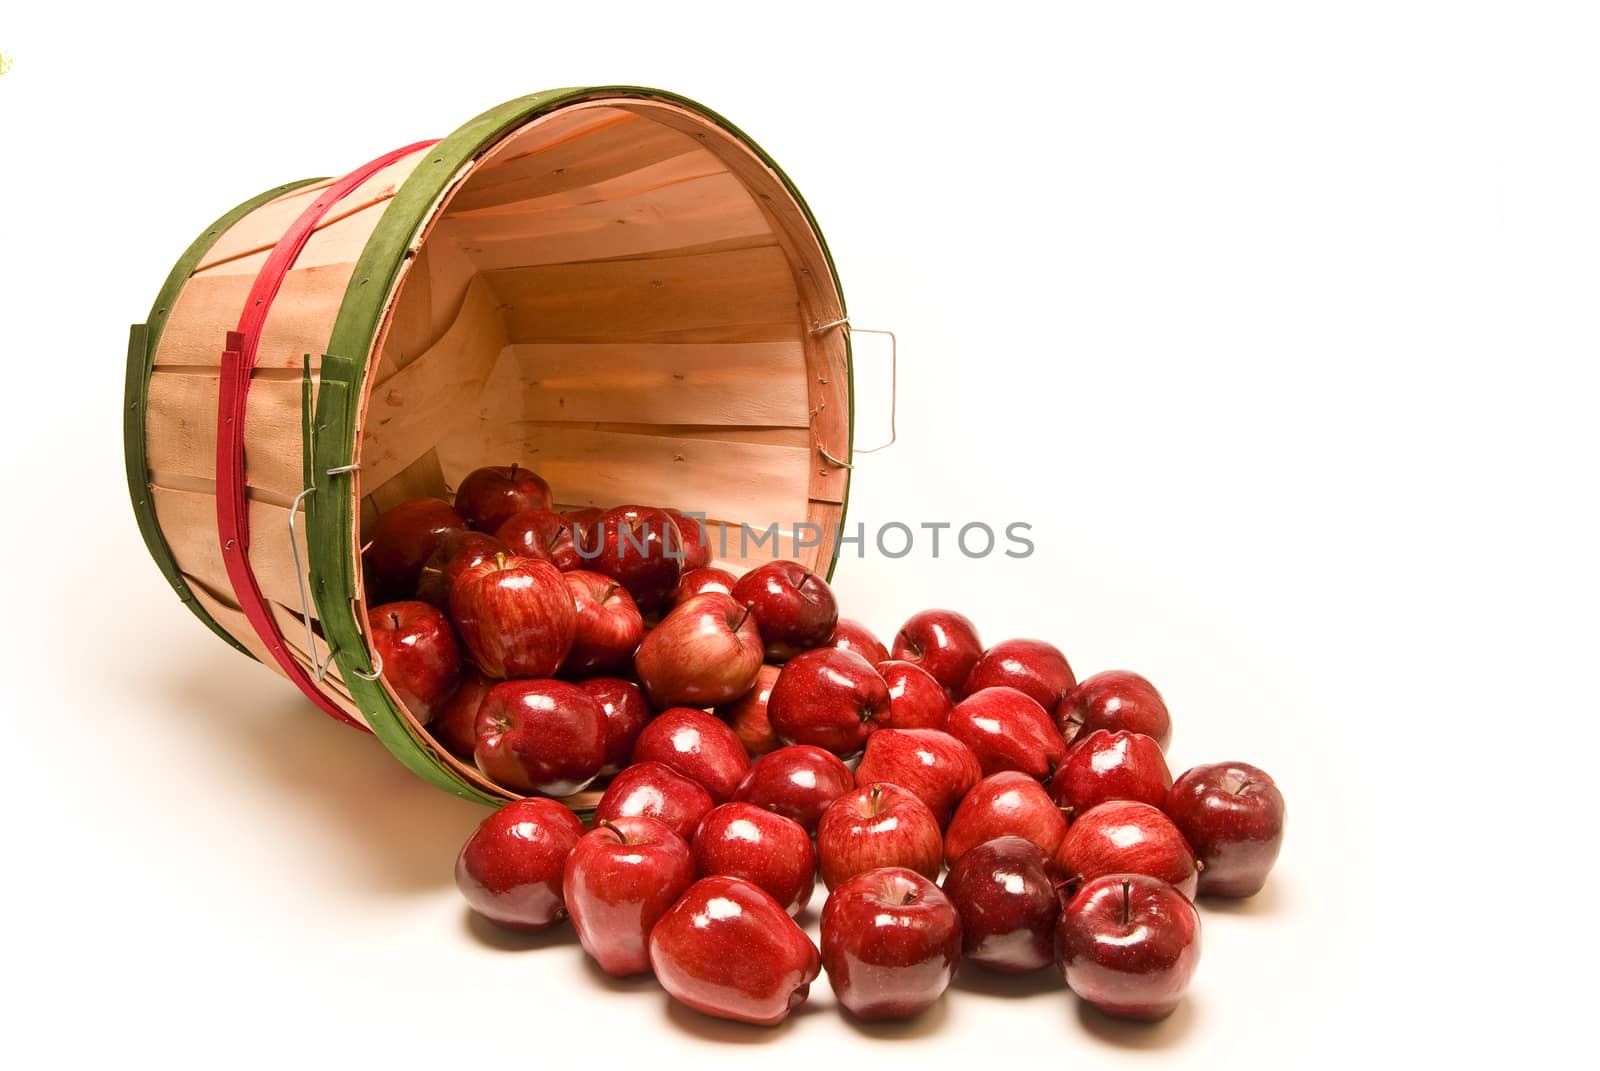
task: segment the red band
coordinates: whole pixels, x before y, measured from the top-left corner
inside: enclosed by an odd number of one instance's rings
[[[263,325],[285,278],[322,219],[334,205],[388,165],[436,143],[430,140],[392,151],[347,174],[325,190],[289,227],[260,269],[242,311],[237,330],[228,333],[222,358],[218,403],[216,489],[219,535],[223,557],[236,599],[247,619],[290,680],[325,712],[339,720],[365,730],[361,723],[348,715],[319,690],[308,672],[288,651],[248,560],[250,532],[245,472],[244,427],[247,401]],[[316,651],[306,652],[314,660]]]

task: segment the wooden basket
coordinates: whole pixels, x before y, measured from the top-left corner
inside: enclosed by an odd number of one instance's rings
[[[144,323],[131,329],[125,414],[129,488],[146,545],[179,596],[220,637],[293,681],[326,712],[372,732],[414,772],[452,793],[491,804],[516,797],[438,747],[372,669],[361,578],[363,533],[380,511],[419,495],[447,495],[471,468],[517,461],[536,468],[554,487],[560,508],[639,501],[704,512],[720,564],[742,571],[738,525],[787,533],[784,554],[831,573],[848,490],[852,414],[850,349],[842,293],[823,238],[798,192],[772,161],[728,121],[677,95],[632,86],[540,92],[483,113],[443,140],[403,147],[341,178],[292,182],[246,202],[220,218],[182,255]],[[820,526],[821,545],[792,547],[799,521]]]

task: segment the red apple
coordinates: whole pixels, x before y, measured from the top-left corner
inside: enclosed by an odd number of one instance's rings
[[[602,551],[603,545],[598,523],[605,511],[594,506],[564,511],[560,515],[569,526],[580,568],[595,569],[594,562]]]
[[[767,662],[783,663],[801,653],[824,645],[833,634],[838,618],[838,607],[830,587],[821,576],[793,561],[772,561],[743,574],[731,592],[736,601],[751,608],[765,643]]]
[[[583,824],[570,809],[553,800],[533,798],[510,802],[483,821],[462,848],[455,866],[456,884],[472,909],[490,921],[509,929],[533,933],[546,929],[567,918],[561,889],[563,870],[567,857],[583,833]]]
[[[908,1019],[931,1007],[943,994],[954,975],[962,950],[962,923],[955,906],[937,885],[919,873],[898,866],[859,873],[838,885],[827,898],[821,917],[821,958],[831,986],[840,1003],[859,1019]]]
[[[945,859],[951,866],[968,851],[988,841],[1005,836],[1022,837],[1037,845],[1050,856],[1054,855],[1068,829],[1068,820],[1041,784],[1020,771],[1004,771],[984,778],[966,794],[957,807],[945,834]]]
[[[551,494],[549,484],[537,474],[514,463],[509,466],[493,466],[476,469],[467,475],[458,486],[455,498],[456,508],[478,531],[494,532],[514,514],[531,510],[550,510]]]
[[[671,594],[670,604],[674,606],[678,605],[695,595],[711,592],[730,594],[737,581],[734,575],[726,570],[714,567],[702,567],[685,571]]]
[[[698,782],[684,776],[662,763],[647,761],[628,766],[613,778],[596,807],[594,817],[596,822],[627,817],[646,817],[658,820],[686,840],[691,839],[700,822],[715,806],[710,796]]]
[[[464,529],[447,532],[443,537],[438,548],[427,560],[420,573],[415,597],[448,613],[450,594],[455,582],[466,569],[481,562],[491,560],[498,554],[510,554],[509,548],[495,536]]]
[[[956,805],[982,778],[980,763],[968,748],[951,735],[937,730],[914,730],[884,729],[873,734],[855,774],[858,787],[882,782],[896,785],[918,797],[929,809],[942,829]]]
[[[877,669],[888,685],[890,698],[889,726],[898,729],[945,729],[952,705],[948,695],[940,684],[929,674],[919,666],[910,662],[895,660],[877,662]]]
[[[1183,774],[1165,796],[1165,811],[1195,851],[1202,866],[1198,883],[1198,894],[1228,897],[1250,897],[1261,889],[1280,852],[1284,831],[1286,813],[1284,799],[1272,778],[1259,768],[1238,761],[1198,766]]]
[[[1171,720],[1162,696],[1146,678],[1128,671],[1106,671],[1087,678],[1077,684],[1054,711],[1060,733],[1070,742],[1094,729],[1121,730],[1142,733],[1155,739],[1164,753],[1171,742]]]
[[[856,787],[851,771],[838,757],[823,749],[800,744],[779,748],[755,760],[733,795],[735,800],[751,803],[794,820],[810,834],[814,834],[823,814],[833,802]]]
[[[837,622],[832,636],[826,644],[839,649],[853,651],[875,666],[888,660],[889,656],[888,650],[871,630],[856,620],[840,617]]]
[[[574,639],[561,668],[564,675],[575,676],[613,672],[628,666],[643,637],[643,619],[631,596],[615,581],[600,573],[574,569],[563,574],[572,597],[575,612]]]
[[[947,719],[947,731],[970,748],[979,761],[986,775],[1006,770],[1019,770],[1038,780],[1047,779],[1066,756],[1066,745],[1049,714],[1036,702],[1018,690],[1007,687],[991,687],[975,693],[955,705]]]
[[[687,572],[708,567],[711,559],[708,533],[703,516],[690,516],[674,508],[668,507],[662,510],[672,518],[678,530],[680,551],[683,556],[679,572]]]
[[[768,753],[779,747],[780,743],[768,719],[767,708],[772,688],[779,674],[779,667],[765,664],[759,668],[755,684],[744,696],[731,703],[720,706],[716,709],[717,716],[729,723],[751,757],[757,757]]]
[[[706,707],[728,703],[746,694],[755,684],[763,657],[762,641],[750,611],[726,595],[709,593],[692,597],[668,613],[661,623],[647,633],[635,657],[635,670],[653,705],[660,708],[680,705]]]
[[[1070,814],[1080,814],[1100,803],[1115,800],[1134,800],[1160,807],[1165,801],[1172,779],[1162,752],[1155,740],[1142,734],[1098,729],[1078,738],[1051,779],[1050,792],[1056,803]]]
[[[665,914],[650,933],[649,961],[661,986],[675,999],[707,1015],[762,1025],[776,1025],[805,1000],[819,971],[819,955],[810,939],[771,896],[752,883],[735,877],[720,875],[699,879]]]
[[[703,710],[677,706],[663,711],[644,728],[635,746],[633,762],[660,762],[701,784],[717,803],[727,802],[748,771],[749,759],[741,743],[728,726]]]
[[[1002,973],[1027,973],[1049,965],[1053,958],[1055,928],[1062,905],[1050,872],[1050,855],[1033,842],[1020,837],[1004,836],[973,846],[951,865],[941,886],[961,916],[965,958],[983,967]]]
[[[457,687],[462,663],[454,631],[445,615],[428,603],[417,601],[402,601],[381,605],[370,611],[368,617],[370,643],[381,663],[383,678],[414,717],[422,724],[428,724],[444,706]]]
[[[582,836],[566,861],[562,886],[567,907],[583,948],[608,975],[622,977],[650,970],[648,943],[651,929],[694,880],[693,862],[688,843],[662,823],[648,817],[622,817],[604,821]]]
[[[931,879],[938,877],[943,856],[939,822],[927,806],[910,791],[890,783],[874,783],[839,797],[824,813],[817,827],[817,851],[821,874],[827,887],[831,890],[853,875],[882,867],[906,867]]]
[[[1076,684],[1075,676],[1064,654],[1054,645],[1035,639],[1010,639],[997,644],[986,650],[966,678],[963,694],[968,695],[989,687],[1003,686],[1017,689],[1035,700],[1048,712],[1054,712],[1061,700]]]
[[[801,653],[785,665],[773,686],[766,710],[774,732],[786,743],[819,746],[843,757],[861,751],[873,730],[887,721],[889,714],[888,687],[874,668],[856,653],[830,648],[822,648]]]
[[[1172,884],[1188,897],[1195,896],[1197,885],[1197,866],[1193,851],[1177,827],[1156,807],[1133,801],[1114,801],[1101,804],[1076,817],[1063,838],[1055,856],[1056,869],[1066,880],[1088,882],[1107,874],[1145,874]]]
[[[749,803],[732,801],[714,808],[701,822],[692,839],[692,851],[698,876],[727,875],[748,880],[770,894],[790,916],[796,915],[810,900],[815,882],[816,860],[811,838],[796,821]]]
[[[615,774],[630,763],[637,739],[653,714],[639,686],[629,681],[613,677],[594,677],[577,682],[577,686],[591,696],[600,706],[605,715],[607,724],[605,758],[600,774],[604,775]]]
[[[948,693],[954,695],[962,688],[973,667],[982,655],[983,648],[974,625],[967,617],[953,611],[934,609],[920,612],[912,616],[895,635],[891,655],[893,659],[913,662],[929,672]]]
[[[575,638],[576,614],[572,594],[562,574],[548,563],[524,558],[499,556],[472,566],[462,572],[451,593],[451,617],[475,664],[488,676],[499,679],[550,677],[559,669]]]
[[[365,552],[368,602],[375,604],[414,597],[422,567],[438,549],[448,533],[467,528],[467,521],[448,504],[437,498],[424,498],[404,502],[382,513],[371,527]]]
[[[1141,874],[1117,874],[1091,881],[1077,892],[1062,911],[1056,931],[1056,962],[1067,984],[1080,998],[1107,1015],[1138,1020],[1157,1020],[1173,1012],[1187,987],[1200,957],[1200,921],[1193,904],[1169,884]]]
[[[664,607],[682,574],[682,545],[679,531],[673,518],[662,510],[637,506],[620,506],[605,513],[597,523],[601,540],[601,554],[587,566],[622,582],[644,613],[651,613]]]
[[[468,762],[473,762],[476,743],[477,718],[483,702],[496,682],[483,676],[471,663],[464,663],[460,684],[456,691],[428,725],[428,733],[453,756]]]
[[[565,797],[584,789],[597,775],[605,758],[606,718],[600,706],[590,695],[572,684],[551,680],[515,680],[494,685],[480,707],[476,729],[475,759],[482,772],[496,783],[519,792]]]
[[[584,567],[588,564],[580,558],[574,541],[571,524],[561,515],[548,510],[529,510],[513,514],[495,530],[496,537],[507,545],[513,552],[522,556],[547,561],[563,572]]]

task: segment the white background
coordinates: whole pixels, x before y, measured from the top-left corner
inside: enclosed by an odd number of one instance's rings
[[[1586,5],[1465,3],[975,5],[947,15],[934,5],[444,4],[425,10],[285,0],[263,5],[9,4],[0,38],[15,67],[0,80],[0,352],[4,352],[5,660],[4,1045],[23,1067],[82,1059],[497,1067],[834,1066],[857,1060],[956,1066],[1300,1066],[1399,1055],[1429,1060],[1564,1048],[1594,986],[1594,833],[1587,779],[1596,721],[1596,362],[1600,328],[1600,35]],[[926,604],[964,609],[989,640],[1035,634],[1063,645],[1080,672],[1133,667],[1156,680],[1175,711],[1174,767],[1238,757],[1271,770],[1290,801],[1289,841],[1270,888],[1250,904],[1204,908],[1205,954],[1189,1001],[1162,1026],[1130,1029],[1084,1013],[1048,976],[1011,986],[968,972],[938,1009],[907,1027],[852,1026],[820,983],[807,1010],[773,1032],[726,1026],[674,1008],[653,985],[606,982],[566,936],[507,940],[469,923],[449,879],[453,854],[482,812],[414,780],[373,741],[335,724],[191,620],[145,556],[124,495],[119,413],[126,337],[185,244],[224,208],[287,179],[339,172],[526,91],[607,81],[660,85],[702,100],[749,130],[795,178],[828,233],[857,322],[901,332],[900,443],[857,468],[852,519],[1031,521],[1039,551],[1031,560],[844,560],[835,579],[843,605],[885,635]],[[884,429],[881,352],[860,340],[860,442]]]

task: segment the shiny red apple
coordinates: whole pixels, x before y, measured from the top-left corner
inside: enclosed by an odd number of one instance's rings
[[[889,726],[898,729],[945,729],[952,705],[948,695],[940,684],[922,668],[914,663],[897,660],[886,660],[878,662],[876,667],[889,688],[890,702]]]
[[[370,644],[381,664],[383,678],[414,717],[422,724],[429,723],[454,693],[461,675],[462,660],[454,632],[448,619],[434,607],[422,601],[402,601],[381,605],[371,610],[368,615]]]
[[[450,595],[455,582],[466,569],[481,562],[491,560],[498,554],[511,554],[510,549],[498,538],[484,533],[464,529],[446,532],[437,550],[428,558],[420,573],[415,597],[448,613]]]
[[[729,802],[716,807],[701,821],[694,834],[691,846],[698,876],[726,875],[746,879],[766,891],[793,917],[809,902],[814,888],[816,862],[814,849],[807,831],[791,819],[747,802]]]
[[[1172,730],[1169,712],[1161,695],[1149,681],[1135,672],[1115,670],[1096,674],[1079,682],[1054,711],[1060,732],[1069,742],[1096,729],[1121,730],[1142,733],[1155,739],[1164,752],[1170,744]]]
[[[988,687],[1003,686],[1015,688],[1034,699],[1048,712],[1054,712],[1061,700],[1076,685],[1076,678],[1064,654],[1054,645],[1035,639],[1009,639],[996,644],[985,651],[966,678],[963,694],[968,695]]]
[[[918,797],[928,808],[942,828],[949,820],[956,805],[982,778],[980,763],[967,747],[951,735],[937,730],[914,730],[884,729],[872,734],[855,775],[857,786],[864,786],[881,782],[896,785]]]
[[[611,780],[595,809],[595,822],[626,817],[648,817],[659,821],[687,840],[691,839],[700,822],[714,807],[713,799],[700,784],[659,762],[647,761],[627,766]]]
[[[711,559],[709,535],[703,515],[688,515],[675,508],[668,507],[662,510],[674,520],[679,536],[679,548],[677,552],[682,554],[680,574],[707,567]]]
[[[821,914],[821,958],[831,986],[840,1003],[856,1017],[867,1020],[912,1018],[928,1009],[943,995],[954,975],[962,950],[962,921],[954,905],[938,886],[921,874],[900,866],[859,873],[832,889]]]
[[[1030,972],[1048,966],[1053,960],[1055,931],[1062,904],[1052,876],[1050,855],[1030,840],[1015,836],[1005,836],[979,843],[962,854],[949,868],[941,886],[961,916],[964,954],[969,961],[993,971],[1014,974]]]
[[[730,725],[752,758],[767,754],[782,745],[769,721],[767,710],[771,691],[780,671],[780,667],[764,664],[759,669],[755,683],[745,695],[731,703],[716,708],[716,715]]]
[[[974,624],[965,616],[950,610],[935,609],[920,612],[912,616],[895,635],[891,652],[892,659],[913,662],[929,672],[949,694],[957,694],[983,653],[983,648]]]
[[[1061,913],[1056,932],[1056,962],[1072,992],[1106,1015],[1137,1020],[1157,1020],[1170,1014],[1180,1001],[1198,964],[1200,952],[1200,921],[1192,902],[1169,884],[1141,874],[1112,874],[1093,880],[1077,891]]]
[[[573,600],[575,617],[573,642],[561,666],[562,675],[575,677],[615,672],[628,667],[644,635],[643,619],[631,596],[614,580],[600,573],[575,569],[562,573]]]
[[[905,867],[932,879],[937,878],[943,861],[939,821],[919,798],[904,788],[889,783],[874,783],[841,796],[824,813],[817,827],[816,840],[820,872],[828,889],[833,889],[853,875],[882,867]]]
[[[475,760],[483,773],[498,784],[520,792],[562,797],[581,791],[597,776],[605,758],[606,718],[599,704],[587,693],[572,684],[551,680],[515,680],[496,684],[481,703],[476,729]]]
[[[573,596],[562,574],[547,562],[497,555],[493,560],[481,562],[466,569],[457,580],[451,594],[450,615],[475,664],[485,675],[496,678],[544,678],[555,674],[572,646],[577,622]]]
[[[946,862],[952,865],[967,852],[988,841],[1005,836],[1024,837],[1052,857],[1068,829],[1068,820],[1041,783],[1018,771],[1003,771],[980,780],[962,799],[949,823],[944,837]]]
[[[863,748],[873,730],[887,721],[889,714],[888,687],[875,669],[856,653],[832,648],[822,648],[802,653],[785,664],[772,689],[766,710],[774,732],[786,743],[819,746],[843,757],[855,754]]]
[[[642,730],[634,749],[633,762],[660,762],[702,785],[717,803],[729,800],[749,769],[749,758],[738,738],[726,724],[702,710],[677,706],[661,712]]]
[[[1079,814],[1103,802],[1114,800],[1133,800],[1159,807],[1165,802],[1172,780],[1163,753],[1153,738],[1137,733],[1098,729],[1079,737],[1050,780],[1050,792],[1056,803],[1071,814]]]
[[[1107,874],[1145,874],[1171,884],[1186,896],[1194,897],[1197,886],[1197,865],[1193,851],[1181,832],[1161,810],[1147,804],[1130,801],[1112,801],[1097,806],[1074,818],[1055,855],[1056,870],[1068,881],[1088,882]]]
[[[566,858],[583,834],[583,824],[571,810],[554,800],[534,798],[511,802],[484,819],[463,847],[456,862],[455,881],[472,910],[500,926],[517,931],[534,932],[545,930],[567,918],[561,887]]]
[[[606,717],[606,742],[604,763],[600,771],[602,775],[615,774],[629,764],[639,735],[654,714],[638,685],[624,679],[612,677],[592,677],[577,682],[577,686],[591,696],[600,706]]]
[[[670,597],[670,604],[675,606],[696,595],[711,592],[730,594],[738,579],[729,571],[714,567],[702,567],[685,571],[681,576]]]
[[[751,803],[794,820],[810,834],[814,834],[823,814],[833,802],[856,788],[852,771],[836,756],[822,748],[800,745],[792,745],[779,748],[755,760],[734,793],[734,800]]]
[[[681,576],[683,562],[681,538],[675,520],[663,510],[638,506],[620,506],[605,513],[597,523],[601,540],[601,551],[598,557],[584,566],[606,574],[624,584],[643,613],[649,614],[664,607]]]
[[[746,573],[735,584],[732,595],[736,601],[751,608],[764,641],[767,662],[783,663],[801,653],[824,645],[833,634],[838,620],[838,606],[831,589],[822,577],[794,561],[774,561],[765,563]]]
[[[515,553],[522,556],[550,562],[563,572],[588,566],[580,557],[574,541],[571,523],[561,515],[548,510],[529,510],[513,514],[495,530],[495,535]]]
[[[476,743],[477,718],[483,702],[496,681],[485,677],[468,661],[463,666],[460,683],[455,692],[427,726],[428,733],[453,756],[468,762],[473,762]]]
[[[655,925],[649,940],[649,961],[661,986],[675,999],[707,1015],[761,1025],[777,1025],[805,1000],[820,968],[819,953],[806,934],[771,896],[751,882],[721,874],[698,880]]]
[[[1179,777],[1165,797],[1165,811],[1194,850],[1202,866],[1198,883],[1198,894],[1228,897],[1249,897],[1261,889],[1278,856],[1284,835],[1286,811],[1283,796],[1272,778],[1261,769],[1245,763],[1229,762],[1197,766]]]
[[[710,707],[728,703],[748,693],[755,683],[764,657],[762,640],[750,611],[725,594],[707,593],[693,597],[676,607],[645,637],[635,657],[635,670],[653,705],[659,709],[674,706]]]
[[[532,510],[550,510],[551,494],[549,484],[535,472],[515,464],[508,466],[490,466],[477,469],[468,474],[457,488],[455,498],[456,508],[476,530],[494,532],[514,514]]]
[[[876,666],[889,660],[889,651],[873,632],[860,622],[852,619],[840,617],[837,622],[832,636],[827,642],[828,646],[851,651],[860,655],[871,664]]]
[[[467,521],[446,502],[435,498],[424,498],[404,502],[380,514],[368,533],[368,544],[364,552],[367,602],[375,604],[414,597],[423,566],[439,548],[447,534],[467,529]]]
[[[603,821],[581,837],[566,861],[562,894],[584,950],[609,975],[621,977],[651,970],[648,946],[650,930],[694,881],[694,865],[687,841],[660,822],[648,817],[622,817]]]
[[[1005,687],[990,687],[974,693],[954,706],[947,720],[947,731],[969,747],[987,775],[1006,770],[1019,770],[1038,780],[1047,779],[1065,758],[1067,748],[1050,715],[1035,701],[1016,689]]]

